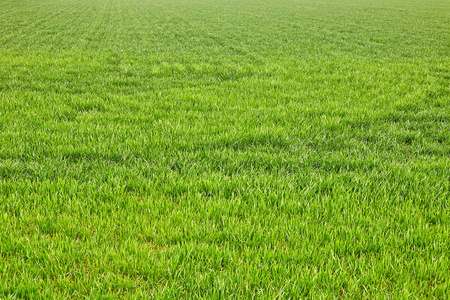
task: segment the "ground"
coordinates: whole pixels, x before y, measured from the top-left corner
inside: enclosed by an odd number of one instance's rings
[[[1,0],[0,13],[0,298],[206,298],[446,298],[450,289],[450,42],[450,2],[445,0],[321,0],[76,0]]]

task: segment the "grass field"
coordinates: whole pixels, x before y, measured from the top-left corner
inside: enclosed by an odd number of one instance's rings
[[[0,0],[0,298],[27,298],[217,298],[449,298],[450,292],[450,1],[446,0],[107,0]]]

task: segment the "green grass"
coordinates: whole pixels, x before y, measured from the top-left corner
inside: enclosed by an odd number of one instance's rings
[[[450,291],[450,2],[446,0],[266,0],[0,0],[0,298],[132,298],[136,297],[175,298],[448,298]]]

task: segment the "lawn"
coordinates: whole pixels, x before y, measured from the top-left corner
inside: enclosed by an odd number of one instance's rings
[[[0,298],[206,298],[295,298],[447,298],[450,293],[450,2],[446,0],[36,0],[0,0]]]

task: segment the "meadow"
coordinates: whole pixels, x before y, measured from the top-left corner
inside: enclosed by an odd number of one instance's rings
[[[0,299],[94,298],[218,299],[233,298],[294,299],[338,298],[364,299],[383,298],[448,298],[450,292],[450,2],[446,0],[134,0],[0,0]]]

